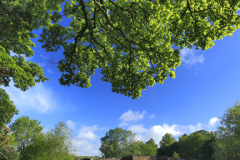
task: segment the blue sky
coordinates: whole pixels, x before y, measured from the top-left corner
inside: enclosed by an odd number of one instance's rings
[[[99,149],[101,145],[100,138],[105,136],[106,132],[117,127],[130,130],[137,135],[139,140],[146,142],[152,137],[159,148],[159,142],[166,133],[171,133],[176,139],[185,133],[189,134],[198,130],[216,131],[216,127],[221,125],[218,117],[222,117],[228,107],[233,106],[236,100],[240,99],[239,95],[240,87],[240,53],[239,55],[240,33],[239,29],[233,33],[232,37],[223,37],[223,40],[214,41],[215,44],[212,49],[202,51],[201,49],[195,50],[195,46],[191,49],[186,48],[180,51],[182,59],[180,67],[176,67],[176,78],[167,78],[162,85],[158,84],[143,91],[141,97],[136,100],[126,96],[112,92],[111,87],[111,83],[101,81],[102,75],[99,68],[95,71],[95,75],[91,77],[92,87],[85,89],[72,85],[69,87],[65,86],[61,86],[58,80],[62,74],[58,69],[56,63],[53,67],[48,61],[54,56],[53,62],[55,63],[64,58],[63,54],[64,50],[63,46],[57,53],[53,52],[47,52],[41,47],[42,43],[38,42],[42,29],[32,31],[39,37],[30,39],[36,44],[36,47],[32,48],[35,52],[33,57],[27,57],[24,61],[30,61],[34,63],[38,63],[43,69],[44,75],[51,80],[43,83],[38,83],[33,87],[24,92],[15,87],[12,79],[8,87],[1,86],[9,95],[14,104],[20,112],[12,118],[13,122],[19,117],[24,115],[36,120],[41,121],[41,125],[44,126],[44,134],[61,121],[67,124],[69,128],[73,130],[73,145],[77,150],[76,155],[81,156],[92,156],[101,155]],[[63,16],[63,20],[59,24],[65,27],[70,27],[70,20]],[[63,14],[64,2],[62,8],[61,14]],[[173,49],[180,48],[173,45]],[[12,51],[11,56],[15,55]]]

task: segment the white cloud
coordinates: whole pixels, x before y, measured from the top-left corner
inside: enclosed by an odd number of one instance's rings
[[[76,138],[76,139],[81,140],[87,140],[94,141],[99,137],[93,133],[93,131],[98,130],[97,127],[97,125],[90,127],[86,127],[83,125],[81,130],[79,132]]]
[[[199,63],[203,63],[203,62],[205,59],[203,55],[196,56],[193,52],[194,51],[188,48],[184,48],[184,49],[180,51],[181,61],[182,62],[183,62],[188,65],[193,65]]]
[[[73,121],[69,120],[66,122],[66,123],[70,129],[74,129],[75,127],[75,123]]]
[[[97,140],[98,137],[91,131],[86,131],[88,132],[80,132],[77,137],[77,139],[82,140],[88,140],[93,141]]]
[[[100,128],[100,130],[108,130],[108,128],[107,127],[104,127]]]
[[[189,125],[190,131],[191,133],[202,129],[202,124],[200,123],[198,123],[197,126],[195,126]]]
[[[215,118],[211,118],[209,121],[209,125],[212,127],[216,125],[215,124],[219,121],[220,121],[220,119],[216,117],[213,117]]]
[[[200,73],[199,72],[199,70],[204,69],[204,68],[200,66],[198,67],[197,68],[197,69],[195,73],[196,74]]]
[[[95,125],[91,127],[89,127],[82,125],[82,127],[81,132],[94,131],[98,130],[98,127],[99,126]]]
[[[153,113],[150,117],[150,119],[153,119],[155,116]]]
[[[49,87],[44,87],[42,83],[43,82],[37,83],[36,81],[35,86],[31,87],[29,85],[29,89],[25,91],[21,91],[21,89],[14,86],[14,83],[12,78],[10,78],[11,80],[9,84],[9,87],[1,86],[6,92],[9,96],[11,100],[13,100],[15,107],[16,105],[19,111],[20,109],[22,113],[28,110],[34,109],[41,113],[49,113],[50,110],[55,110],[55,109],[59,110],[63,110],[57,106],[61,106],[55,102],[57,102],[56,97],[57,94],[52,92],[52,89]]]
[[[130,130],[134,133],[144,133],[148,132],[147,128],[146,130],[142,125],[132,125],[127,129]]]
[[[149,141],[152,137],[157,145],[158,143],[158,148],[159,146],[160,148],[159,143],[162,139],[162,138],[166,133],[170,133],[177,140],[179,139],[177,138],[185,133],[187,134],[203,129],[201,128],[202,124],[200,123],[199,123],[195,126],[191,125],[187,126],[182,126],[175,124],[171,126],[167,125],[169,124],[164,123],[163,125],[158,125],[152,126],[149,130],[145,128],[141,125],[133,125],[129,126],[128,130],[131,130],[132,132],[137,134],[138,139],[144,142]]]
[[[97,141],[97,144],[95,145],[91,143],[95,141],[98,139],[99,139],[97,135],[93,134],[95,133],[93,132],[98,130],[98,126],[97,125],[90,127],[89,127],[82,125],[82,129],[80,129],[78,134],[72,141],[72,143],[73,147],[78,151],[74,154],[78,155],[82,155],[91,156],[100,155],[100,150],[99,152],[100,145],[101,147],[100,141]],[[107,127],[102,127],[105,128]]]
[[[99,140],[97,144],[97,145],[90,144],[92,143],[86,140],[79,141],[73,140],[73,147],[74,145],[77,150],[77,152],[75,153],[78,157],[78,155],[81,156],[91,156],[100,155],[100,152],[99,149],[101,145]]]
[[[175,125],[169,126],[169,125],[164,123],[161,127],[161,125],[156,125],[150,128],[149,130],[145,128],[141,125],[133,125],[128,128],[128,129],[132,131],[132,132],[137,134],[138,140],[140,140],[144,142],[149,141],[152,137],[157,145],[158,143],[158,148],[159,146],[160,148],[159,143],[162,138],[166,133],[170,133],[174,136],[177,136],[182,134],[182,132],[181,132],[177,129],[178,125],[174,124]],[[144,135],[141,133],[145,133]]]
[[[119,127],[128,126],[130,124],[123,122],[119,125]]]
[[[46,57],[41,54],[40,53],[40,57],[46,59]]]
[[[50,73],[54,73],[54,72],[48,69],[47,68],[47,72]]]
[[[134,112],[130,110],[126,111],[128,112],[122,114],[122,115],[119,119],[126,122],[129,121],[134,121],[132,120],[137,121],[144,118],[144,116],[146,113],[145,109],[142,113],[143,114],[139,114],[139,110],[138,112]]]
[[[44,67],[45,65],[45,63],[38,63],[39,66]]]

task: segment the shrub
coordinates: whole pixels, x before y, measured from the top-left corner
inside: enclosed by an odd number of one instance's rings
[[[75,158],[73,155],[69,154],[67,154],[64,158],[64,160],[74,160]]]
[[[175,152],[177,151],[174,151],[173,156],[175,158],[180,158],[179,154],[177,153]]]
[[[14,146],[10,145],[9,145],[1,149],[0,150],[0,160],[18,160],[20,155],[20,154]]]

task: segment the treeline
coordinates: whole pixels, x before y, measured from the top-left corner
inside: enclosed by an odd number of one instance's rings
[[[145,143],[136,139],[136,134],[132,134],[131,130],[124,130],[121,128],[117,128],[109,130],[104,137],[101,138],[101,147],[99,148],[104,158],[110,158],[127,156],[131,155],[136,156],[165,156],[179,158],[192,158],[210,160],[232,160],[239,159],[240,155],[240,106],[238,101],[230,108],[228,108],[227,113],[223,115],[220,122],[222,126],[218,128],[216,132],[209,132],[204,130],[200,130],[190,134],[190,135],[185,134],[179,137],[178,141],[169,133],[167,133],[163,136],[161,141],[159,142],[160,148],[157,148],[157,146],[152,138]]]
[[[129,130],[123,130],[122,128],[118,127],[114,129],[110,129],[101,140],[101,145],[99,149],[103,158],[109,158],[122,157],[131,155],[136,156],[164,156],[180,158],[192,158],[210,160],[232,160],[240,158],[240,106],[238,101],[232,108],[228,108],[227,113],[221,118],[220,116],[222,126],[215,132],[211,131],[200,130],[190,134],[190,135],[185,134],[179,137],[178,142],[169,132],[164,135],[159,143],[160,147],[159,149],[152,138],[145,143],[143,141],[137,140],[136,134],[134,134]],[[78,158],[72,154],[74,150],[72,146],[72,130],[65,124],[61,122],[52,129],[46,133],[42,131],[44,127],[40,125],[40,122],[34,119],[32,120],[27,116],[22,116],[9,126],[12,132],[8,138],[12,140],[10,146],[4,148],[0,148],[0,159],[2,160],[12,158],[12,160],[17,160],[21,159],[28,160],[36,159],[41,160],[51,160],[55,159],[62,160],[75,160]],[[18,150],[14,150],[15,145]]]
[[[101,138],[101,146],[99,149],[103,156],[103,158],[109,158],[122,157],[131,155],[136,156],[156,156],[157,150],[157,146],[152,138],[148,141],[145,143],[141,141],[136,140],[136,134],[131,134],[133,133],[129,130],[123,130],[121,127],[117,127],[117,128],[109,130],[104,137]]]
[[[203,130],[199,130],[189,135],[185,134],[182,136],[180,136],[178,141],[176,141],[174,137],[170,134],[169,133],[165,134],[160,142],[160,148],[157,149],[157,155],[162,156],[166,155],[166,156],[170,157],[181,158],[192,158],[209,160],[213,160],[212,156],[214,155],[213,143],[215,143],[217,139],[217,133],[212,131],[210,132]]]
[[[171,134],[167,133],[163,136],[161,141],[159,143],[160,147],[159,149],[157,145],[152,138],[145,143],[142,141],[136,140],[136,135],[129,130],[128,131],[118,127],[113,130],[111,130],[107,133],[105,137],[101,138],[102,144],[99,150],[103,153],[103,158],[109,158],[122,157],[131,155],[136,156],[165,156],[179,158],[192,158],[210,160],[214,152],[212,145],[217,139],[217,132],[210,132],[203,130],[197,131],[189,135],[185,134],[179,138],[178,142]]]
[[[9,139],[11,139],[11,145],[4,147],[0,147],[0,159],[3,160],[31,160],[35,159],[42,160],[78,160],[76,156],[72,153],[77,150],[72,148],[72,130],[68,128],[68,126],[62,122],[60,122],[54,126],[55,128],[50,130],[46,133],[43,133],[43,126],[41,126],[40,122],[34,119],[32,120],[27,116],[23,116],[18,118],[15,122],[10,125],[9,127],[13,133],[9,135]]]

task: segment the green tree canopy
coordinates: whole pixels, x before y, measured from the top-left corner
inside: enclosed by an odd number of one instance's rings
[[[34,119],[32,120],[27,116],[22,116],[15,120],[16,121],[9,126],[9,127],[15,136],[15,140],[18,144],[18,149],[19,151],[23,149],[29,144],[31,139],[36,135],[37,135],[42,131],[44,127],[40,125],[42,123]]]
[[[152,138],[148,141],[143,145],[142,145],[141,149],[142,147],[142,156],[156,156],[157,152],[157,148],[158,146],[159,145],[155,144],[155,142]]]
[[[211,136],[211,137],[210,139],[206,139],[204,145],[202,147],[202,152],[201,152],[203,156],[203,159],[208,160],[214,160],[213,156],[214,152],[214,149],[212,145],[216,142],[217,138],[217,136]]]
[[[177,141],[174,141],[171,145],[165,146],[166,145],[159,146],[161,147],[157,149],[157,155],[162,156],[174,157],[173,156],[174,152],[175,152],[179,153],[177,151],[179,150],[179,146]]]
[[[175,142],[176,140],[170,133],[166,133],[162,138],[162,139],[159,143],[160,147],[163,146],[169,146]]]
[[[138,141],[137,142],[133,142],[131,143],[127,146],[123,148],[121,153],[121,157],[130,156],[130,155],[135,156],[143,156],[142,152],[142,148],[141,147],[142,143]]]
[[[37,159],[51,160],[55,158],[55,159],[57,158],[59,160],[74,160],[74,155],[61,151],[57,151],[56,148],[56,143],[53,143],[53,139],[55,142],[56,139],[55,138],[54,140],[52,135],[48,133],[44,134],[45,133],[41,133],[39,136],[35,136],[31,141],[34,143],[32,143],[25,148],[21,153],[21,158],[22,158],[26,160]]]
[[[31,139],[31,144],[26,147],[21,153],[21,158],[28,160],[32,159],[36,159],[38,158],[48,160],[56,159],[61,160],[68,160],[73,159],[74,155],[72,151],[76,150],[72,147],[71,139],[72,135],[72,130],[67,127],[63,122],[59,122],[59,124],[55,125],[55,129],[52,129],[45,134],[41,132],[39,135],[35,136]]]
[[[200,152],[202,152],[202,146],[204,145],[205,141],[207,138],[206,136],[200,133],[196,134],[192,133],[193,134],[190,134],[186,140],[185,140],[183,144],[182,143],[180,149],[179,153],[181,150],[181,157],[187,158],[191,158],[202,159],[204,155]]]
[[[118,127],[112,130],[111,128],[108,132],[107,132],[105,136],[101,138],[101,146],[99,149],[101,153],[105,155],[105,158],[111,158],[118,157],[122,157],[122,155],[128,154],[131,152],[127,152],[126,148],[130,145],[135,142],[137,142],[136,138],[136,134],[131,134],[133,133],[129,130],[124,130],[120,127]],[[133,144],[130,148],[133,147],[137,147]],[[128,153],[125,153],[126,152]]]
[[[210,133],[208,131],[204,130],[199,130],[191,134],[203,134],[205,137],[210,138]]]
[[[232,159],[238,159],[240,156],[240,106],[239,101],[236,101],[234,105],[226,110],[226,113],[222,116],[224,117],[218,117],[222,120],[219,122],[223,125],[219,127],[218,128],[217,132],[219,135],[219,137],[216,142],[212,145],[215,151],[213,155],[214,158],[217,159],[225,160]]]
[[[145,144],[149,144],[149,145],[157,148],[158,146],[159,145],[155,144],[155,141],[151,138],[150,140],[145,143]]]
[[[63,11],[64,15],[60,15],[61,8],[60,4],[65,0],[37,1],[16,1],[2,0],[0,6],[1,25],[0,42],[0,61],[1,65],[8,69],[7,74],[4,78],[8,81],[8,77],[12,77],[15,83],[15,87],[25,90],[35,85],[35,82],[50,80],[43,76],[42,68],[38,65],[30,62],[25,62],[21,54],[25,54],[28,57],[34,56],[34,51],[30,48],[36,46],[29,38],[36,38],[32,31],[44,27],[39,42],[43,43],[42,48],[45,48],[47,52],[57,52],[60,47],[63,46],[65,59],[58,61],[58,69],[63,73],[60,79],[60,84],[70,86],[70,84],[75,84],[79,87],[86,88],[91,86],[90,81],[90,77],[95,74],[95,69],[102,68],[101,72],[103,76],[101,80],[112,83],[112,92],[120,93],[135,99],[140,98],[142,90],[146,90],[146,86],[152,86],[157,83],[161,83],[169,76],[175,79],[175,73],[173,70],[180,65],[181,59],[179,49],[173,50],[171,46],[174,44],[182,49],[186,47],[191,48],[194,44],[197,49],[207,50],[214,45],[214,40],[222,39],[222,36],[231,36],[233,32],[239,28],[240,19],[236,12],[240,8],[239,5],[240,0],[230,1],[202,0],[175,1],[166,0],[158,1],[119,1],[105,0],[97,1],[95,0],[87,2],[83,0],[75,1],[66,1]],[[64,27],[58,24],[62,20],[62,16],[72,17],[73,19],[70,24],[71,27]],[[12,57],[7,54],[10,50],[19,55]],[[72,40],[74,37],[74,42],[69,44],[66,40]],[[86,41],[90,45],[83,45]],[[39,77],[34,82],[35,76]],[[112,47],[116,44],[116,48]]]
[[[49,135],[47,138],[48,142],[54,147],[52,148],[56,148],[56,151],[61,154],[57,156],[63,156],[71,153],[72,154],[76,151],[72,145],[72,132],[74,132],[70,129],[68,127],[65,123],[61,122],[59,122],[56,126],[55,124],[55,128],[50,130]],[[50,141],[52,142],[49,142]]]
[[[141,145],[142,155],[143,156],[156,156],[157,152],[157,149],[158,145],[154,143],[156,142],[151,138],[151,139],[144,144]]]

